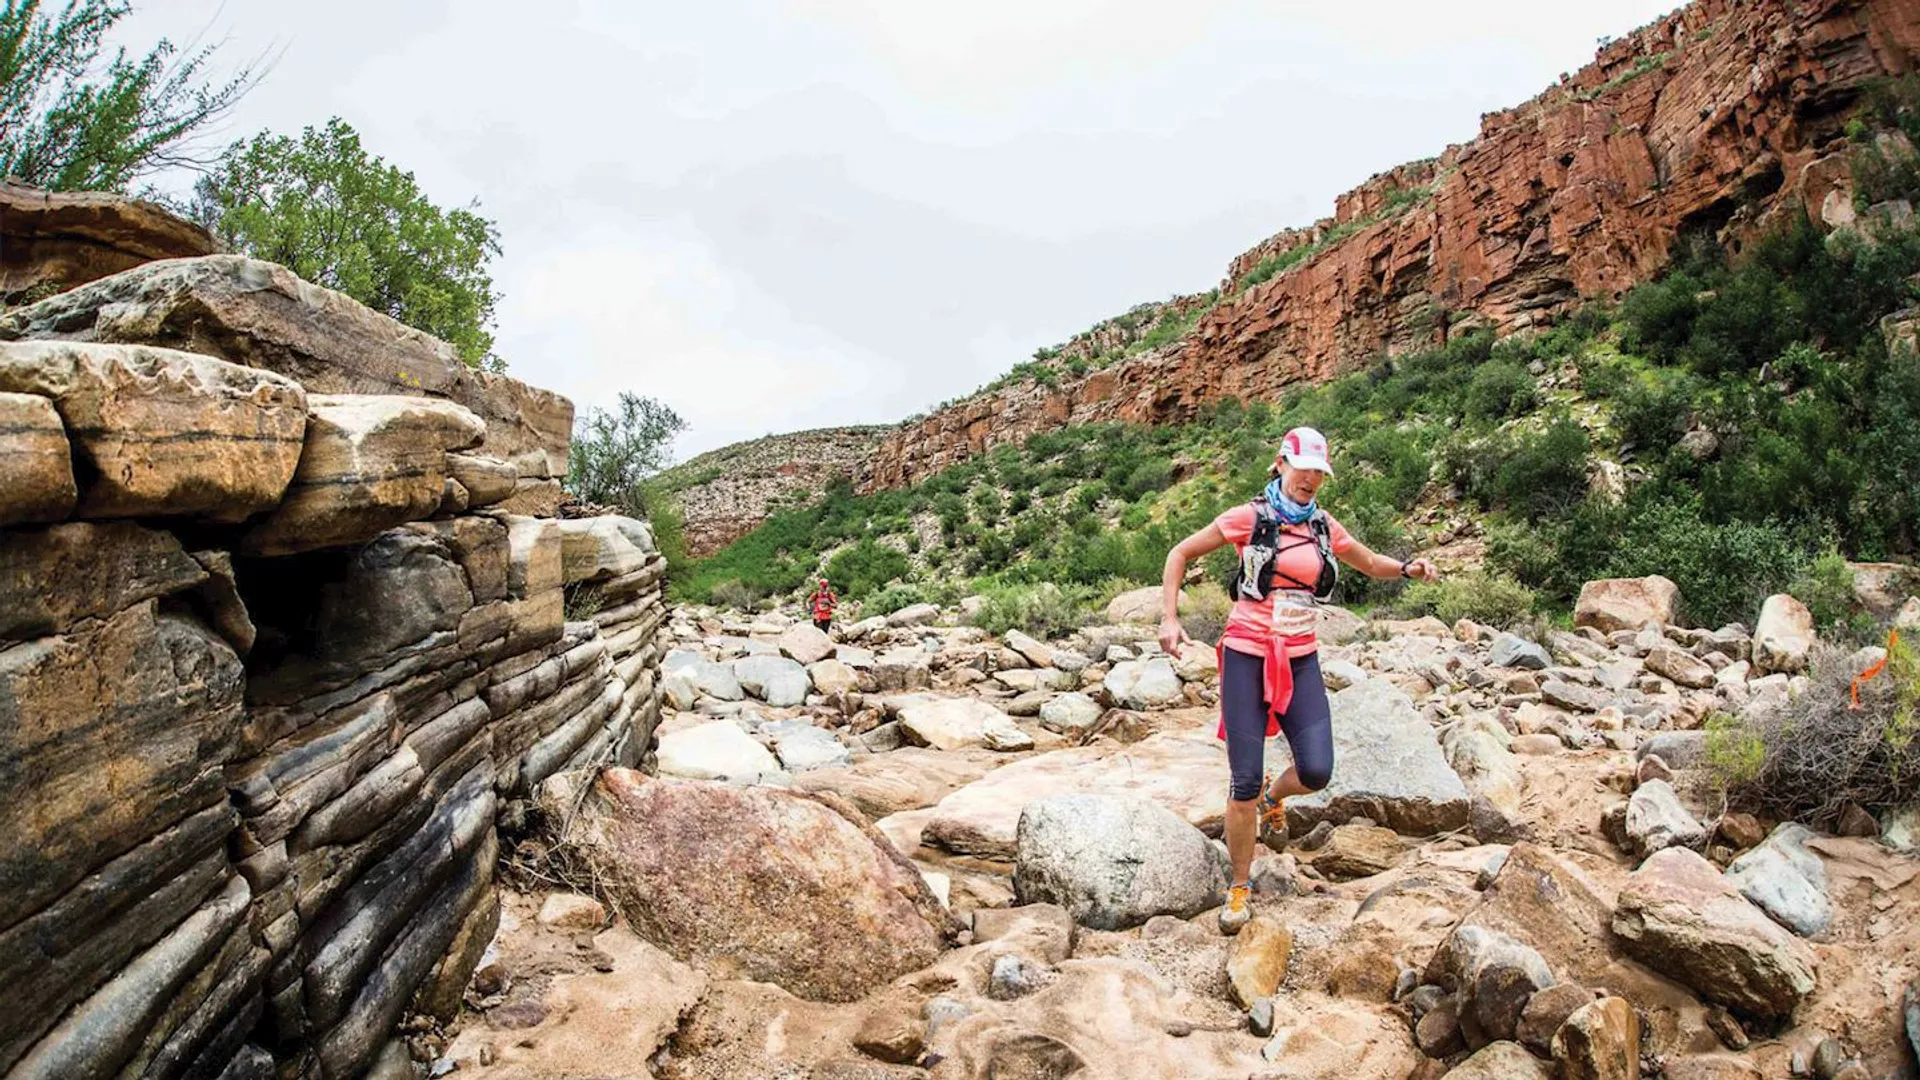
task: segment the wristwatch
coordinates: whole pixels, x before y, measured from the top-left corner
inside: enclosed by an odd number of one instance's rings
[[[1401,564],[1399,573],[1402,578],[1410,579],[1411,577],[1409,570],[1410,562],[1404,560]]]

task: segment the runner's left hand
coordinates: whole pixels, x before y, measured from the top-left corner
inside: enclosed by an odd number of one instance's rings
[[[1438,581],[1441,575],[1430,559],[1418,558],[1407,562],[1407,576],[1412,579],[1429,582]]]

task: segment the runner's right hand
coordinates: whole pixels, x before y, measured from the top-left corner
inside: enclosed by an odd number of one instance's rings
[[[1187,634],[1176,616],[1167,614],[1161,621],[1158,636],[1160,646],[1168,655],[1178,657],[1182,643],[1191,643],[1192,639]]]

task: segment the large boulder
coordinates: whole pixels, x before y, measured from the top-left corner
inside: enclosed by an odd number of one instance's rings
[[[637,932],[669,952],[720,977],[772,982],[805,999],[840,1002],[857,1000],[882,985],[934,962],[959,928],[914,867],[852,808],[834,797],[705,782],[654,780],[629,769],[609,769],[600,776],[574,842],[601,872],[607,894]]]
[[[1539,645],[1509,632],[1503,632],[1495,638],[1490,650],[1488,663],[1497,667],[1506,667],[1530,670],[1544,670],[1552,665],[1551,656]]]
[[[1660,645],[1649,651],[1644,661],[1647,669],[1682,686],[1692,688],[1709,688],[1713,686],[1715,671],[1707,662],[1670,645]]]
[[[484,453],[513,463],[522,478],[560,477],[566,475],[574,409],[564,397],[464,364],[453,347],[338,293],[302,280],[284,267],[232,254],[150,262],[0,316],[0,338],[29,340],[54,338],[106,343],[147,344],[212,355],[287,376],[313,394],[402,395],[444,399],[464,407],[484,420]]]
[[[764,775],[780,771],[780,766],[768,750],[731,719],[718,719],[691,727],[667,732],[660,737],[657,748],[657,770],[663,776],[700,780],[727,779],[751,782]]]
[[[854,668],[837,659],[825,659],[807,665],[806,671],[815,689],[821,694],[830,696],[845,693],[858,688],[859,678]]]
[[[1188,822],[1152,801],[1128,796],[1080,794],[1050,797],[1028,804],[1018,819],[1014,885],[1020,903],[1054,903],[1066,909],[1080,925],[1109,931],[1138,925],[1157,915],[1191,916],[1220,903],[1227,883],[1227,871],[1211,842]]]
[[[805,668],[793,660],[778,656],[756,655],[734,661],[732,666],[735,677],[746,692],[776,707],[798,706],[804,702],[811,685]]]
[[[1407,695],[1383,680],[1369,679],[1334,694],[1331,700],[1335,754],[1332,780],[1324,790],[1286,800],[1286,815],[1291,834],[1301,836],[1322,820],[1338,824],[1361,815],[1405,835],[1425,836],[1460,828],[1468,823],[1471,800],[1464,784],[1446,760],[1429,724],[1415,711]]]
[[[17,524],[58,522],[73,511],[78,497],[67,435],[59,415],[49,399],[33,394],[0,393],[0,475],[8,476],[8,483],[0,491],[0,527]]]
[[[1655,779],[1640,785],[1629,799],[1625,822],[1626,834],[1636,854],[1645,855],[1673,846],[1696,848],[1705,843],[1710,831],[1681,804],[1675,791],[1667,781]]]
[[[37,395],[50,401],[71,441],[79,485],[77,515],[88,518],[190,516],[235,523],[279,504],[302,458],[309,402],[303,388],[289,379],[208,357],[156,348],[57,342],[0,343],[0,393]]]
[[[1796,673],[1806,668],[1808,655],[1816,638],[1813,617],[1804,604],[1788,594],[1775,594],[1764,601],[1752,641],[1754,664],[1757,670],[1763,673],[1779,672]]]
[[[1010,629],[1004,636],[1005,645],[1037,667],[1052,667],[1054,663],[1054,654],[1051,647],[1033,638],[1017,629]]]
[[[1572,1013],[1552,1037],[1551,1048],[1554,1057],[1561,1063],[1563,1080],[1639,1080],[1642,1028],[1638,1012],[1625,998],[1608,996],[1586,1004]]]
[[[1765,842],[1732,861],[1725,875],[1744,896],[1785,927],[1804,938],[1823,934],[1831,923],[1833,910],[1827,889],[1826,869],[1820,858],[1806,847],[1806,841],[1816,835],[1804,826],[1789,822],[1778,826]]]
[[[1445,941],[1434,962],[1445,974],[1441,985],[1452,988],[1469,1032],[1468,1045],[1476,1048],[1490,1042],[1514,1039],[1526,1006],[1535,994],[1556,984],[1555,976],[1540,952],[1505,933],[1476,926],[1465,926]]]
[[[930,655],[924,650],[916,647],[893,648],[881,654],[874,660],[873,671],[877,688],[883,692],[908,691],[927,688],[931,683]]]
[[[1000,709],[978,698],[940,698],[920,700],[901,709],[899,715],[900,723],[916,742],[936,749],[949,751],[982,746],[1006,750],[1031,748],[1032,740]]]
[[[1853,576],[1853,593],[1855,601],[1870,614],[1882,618],[1893,615],[1908,597],[1920,591],[1920,567],[1888,562],[1854,562],[1847,565]]]
[[[737,678],[731,666],[710,661],[696,654],[686,654],[691,658],[684,663],[663,665],[663,670],[687,678],[697,693],[724,701],[739,701],[745,699],[746,691]]]
[[[1052,698],[1039,706],[1038,715],[1042,726],[1051,731],[1071,736],[1081,735],[1092,729],[1099,721],[1103,713],[1101,707],[1085,694],[1071,692]]]
[[[1576,603],[1574,622],[1576,626],[1591,626],[1605,634],[1620,630],[1637,630],[1649,622],[1664,626],[1672,621],[1678,594],[1678,585],[1665,577],[1654,575],[1640,578],[1595,580],[1584,584]]]
[[[1132,660],[1115,664],[1105,678],[1104,687],[1114,702],[1124,708],[1145,709],[1164,707],[1183,701],[1181,680],[1171,661],[1163,656],[1144,661]]]
[[[1162,616],[1162,586],[1150,586],[1123,592],[1111,600],[1106,610],[1106,618],[1109,623],[1128,623],[1157,624]],[[1187,599],[1183,591],[1178,598],[1183,606]]]
[[[1515,843],[1482,893],[1480,904],[1468,911],[1434,955],[1424,975],[1427,982],[1452,985],[1458,969],[1452,958],[1471,951],[1451,942],[1473,927],[1501,933],[1532,948],[1575,979],[1590,985],[1604,984],[1617,965],[1607,946],[1611,908],[1599,888],[1579,867],[1545,847],[1529,842]]]
[[[1630,956],[1695,990],[1702,998],[1766,1021],[1785,1020],[1816,985],[1814,951],[1749,903],[1711,863],[1686,848],[1669,848],[1653,854],[1628,879],[1618,898],[1611,928]]]
[[[1476,836],[1484,842],[1502,842],[1522,836],[1528,827],[1522,801],[1524,782],[1519,762],[1500,736],[1506,733],[1495,723],[1490,725],[1461,725],[1448,734],[1445,743],[1446,760],[1463,782],[1472,797],[1470,823]]]
[[[281,555],[362,542],[397,524],[427,518],[440,507],[447,477],[447,452],[473,446],[484,432],[484,424],[469,410],[449,402],[399,396],[311,395],[307,401],[309,412],[305,445],[283,502],[242,538],[241,549],[251,555]]]
[[[897,610],[886,617],[886,624],[891,627],[915,627],[931,623],[939,617],[939,609],[937,605],[925,603],[906,606]]]
[[[786,656],[803,665],[812,665],[834,655],[835,645],[827,634],[810,623],[797,623],[780,634],[777,644],[780,650]]]

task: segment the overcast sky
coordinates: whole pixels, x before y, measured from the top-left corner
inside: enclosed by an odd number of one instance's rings
[[[224,126],[223,139],[346,118],[369,150],[411,171],[442,206],[475,201],[501,228],[497,348],[518,378],[568,394],[582,410],[629,390],[663,399],[690,421],[680,456],[770,433],[837,424],[891,422],[973,389],[1046,346],[1139,302],[1212,287],[1231,257],[1274,232],[1330,213],[1334,196],[1378,171],[1474,137],[1481,113],[1521,102],[1590,59],[1601,35],[1621,35],[1675,6],[1654,0],[1543,4],[1533,0],[1184,1],[1106,0],[548,0],[542,4],[475,0],[137,0],[123,38],[216,39],[229,62],[271,52],[279,62]]]

